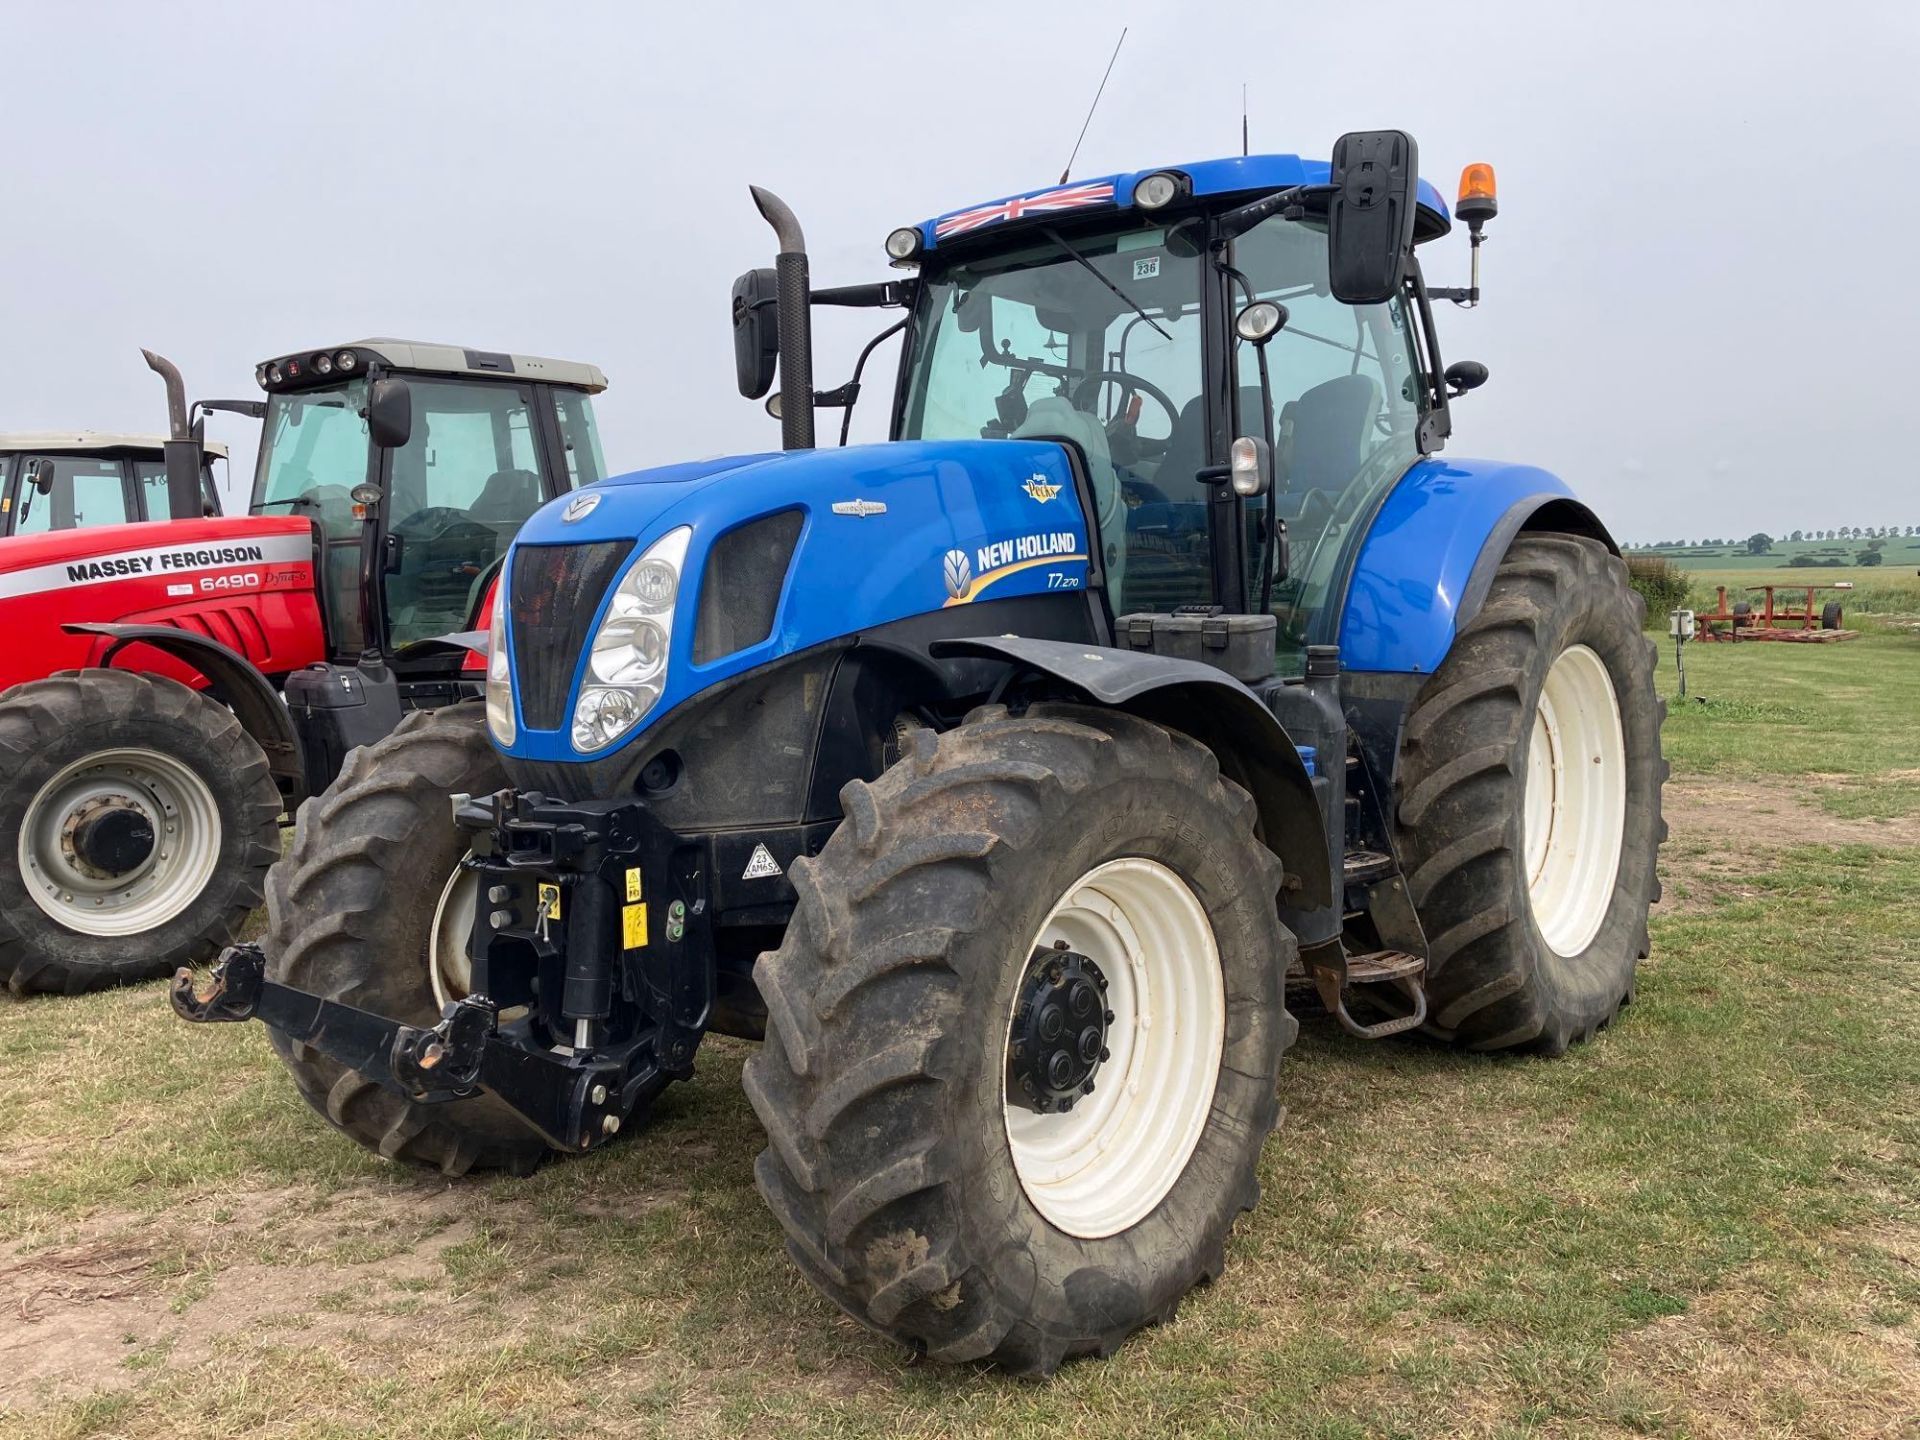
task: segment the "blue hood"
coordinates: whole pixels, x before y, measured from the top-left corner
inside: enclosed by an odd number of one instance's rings
[[[591,757],[599,760],[638,740],[676,706],[714,684],[784,655],[889,622],[983,599],[1088,588],[1087,527],[1063,447],[1040,440],[910,442],[712,459],[620,475],[550,503],[528,520],[510,550],[500,593],[511,596],[514,557],[527,546],[633,540],[633,562],[661,537],[682,526],[691,528],[663,695],[626,740]],[[802,525],[769,634],[763,641],[696,667],[692,659],[692,638],[708,556],[715,541],[741,524],[790,509],[802,513]],[[578,761],[566,726],[552,731],[531,730],[522,714],[511,754],[533,760]],[[571,695],[577,694],[587,657],[575,656]],[[607,596],[602,596],[589,635],[603,619]],[[588,496],[598,497],[584,515],[577,507]]]

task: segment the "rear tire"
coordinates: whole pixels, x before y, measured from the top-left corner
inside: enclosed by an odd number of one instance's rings
[[[1049,705],[1016,720],[994,706],[943,737],[916,731],[909,754],[874,783],[851,782],[840,794],[846,819],[817,858],[792,865],[799,905],[782,943],[755,971],[769,1014],[767,1043],[746,1062],[746,1090],[770,1138],[755,1173],[801,1271],[854,1319],[937,1360],[990,1362],[1015,1373],[1049,1373],[1069,1356],[1109,1352],[1137,1328],[1164,1320],[1193,1285],[1219,1275],[1233,1219],[1257,1202],[1256,1159],[1277,1117],[1276,1068],[1297,1027],[1284,1008],[1283,976],[1296,950],[1275,909],[1281,863],[1254,838],[1252,799],[1220,776],[1212,754],[1192,740],[1120,713]],[[1072,952],[1099,950],[1100,913],[1135,942],[1107,960],[1110,1051],[1069,1113],[1009,1103],[1016,1008],[1074,923],[1084,926]],[[1100,1156],[1060,1125],[1114,1116],[1102,1136],[1140,1161],[1106,1176]],[[1124,985],[1135,985],[1141,1024],[1124,1025]],[[1142,882],[1123,896],[1116,874]],[[1168,1106],[1135,1104],[1161,1090]]]
[[[437,909],[464,850],[450,816],[449,795],[496,791],[507,784],[477,704],[412,714],[388,738],[350,753],[340,775],[325,793],[300,807],[292,850],[268,877],[267,978],[414,1025],[431,1025],[441,1017],[427,956]],[[475,1169],[530,1173],[548,1151],[547,1144],[500,1102],[487,1094],[442,1104],[415,1105],[308,1046],[270,1030],[271,1041],[308,1103],[340,1132],[383,1157],[459,1175]]]
[[[1607,1024],[1632,996],[1637,962],[1648,954],[1648,909],[1658,897],[1657,850],[1666,835],[1660,791],[1669,770],[1659,748],[1665,705],[1653,688],[1656,644],[1641,631],[1645,604],[1630,586],[1625,565],[1594,540],[1562,535],[1523,535],[1511,545],[1481,610],[1466,624],[1406,718],[1398,813],[1400,853],[1430,948],[1428,990],[1434,1030],[1474,1049],[1534,1048],[1555,1055]]]
[[[262,749],[228,709],[170,678],[99,668],[60,674],[13,688],[0,698],[0,977],[14,993],[77,993],[166,974],[207,959],[232,940],[260,901],[268,867],[278,858],[281,800]],[[90,860],[82,836],[103,815],[120,828],[118,856],[106,870]]]

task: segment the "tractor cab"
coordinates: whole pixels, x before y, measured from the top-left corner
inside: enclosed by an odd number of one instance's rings
[[[164,454],[165,437],[82,431],[0,434],[0,536],[26,535],[140,521],[173,520]],[[228,452],[224,445],[206,445],[199,462],[200,507],[207,515],[220,513],[213,462],[225,467]]]
[[[476,628],[486,594],[516,530],[544,503],[567,490],[602,479],[605,469],[591,398],[607,386],[595,365],[376,338],[272,359],[257,366],[256,380],[267,394],[251,504],[252,514],[299,514],[313,521],[323,553],[321,584],[329,655],[344,660]]]
[[[1343,584],[1377,505],[1407,469],[1446,438],[1448,397],[1417,260],[1361,304],[1333,282],[1329,238],[1334,192],[1328,163],[1263,154],[1115,175],[958,210],[889,235],[888,256],[919,274],[905,283],[813,292],[816,303],[902,305],[909,311],[890,434],[897,440],[1033,438],[1064,441],[1086,472],[1112,614],[1168,612],[1195,605],[1277,616],[1280,672],[1300,674],[1307,645],[1333,642]],[[1394,217],[1417,244],[1448,234],[1452,220],[1434,187],[1420,181],[1412,214]],[[1232,482],[1230,447],[1239,438],[1259,442],[1260,492]],[[824,391],[816,403],[841,403],[852,397]]]

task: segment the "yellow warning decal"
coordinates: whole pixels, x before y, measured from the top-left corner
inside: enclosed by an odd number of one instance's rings
[[[638,867],[625,870],[625,900],[630,903],[642,900],[642,872]]]
[[[648,941],[647,907],[643,902],[622,906],[622,938],[623,948],[631,950],[645,947]]]
[[[538,884],[538,912],[541,917],[550,921],[557,921],[562,918],[561,889],[557,884],[542,883]]]

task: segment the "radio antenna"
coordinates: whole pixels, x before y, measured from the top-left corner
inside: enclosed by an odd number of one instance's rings
[[[1247,86],[1243,81],[1242,92],[1242,140],[1243,144],[1242,153],[1244,158],[1249,155],[1249,141],[1247,105]]]
[[[1115,61],[1128,32],[1128,28],[1124,26],[1092,102],[1081,130],[1058,183],[1066,184],[1073,163],[1101,97]]]

